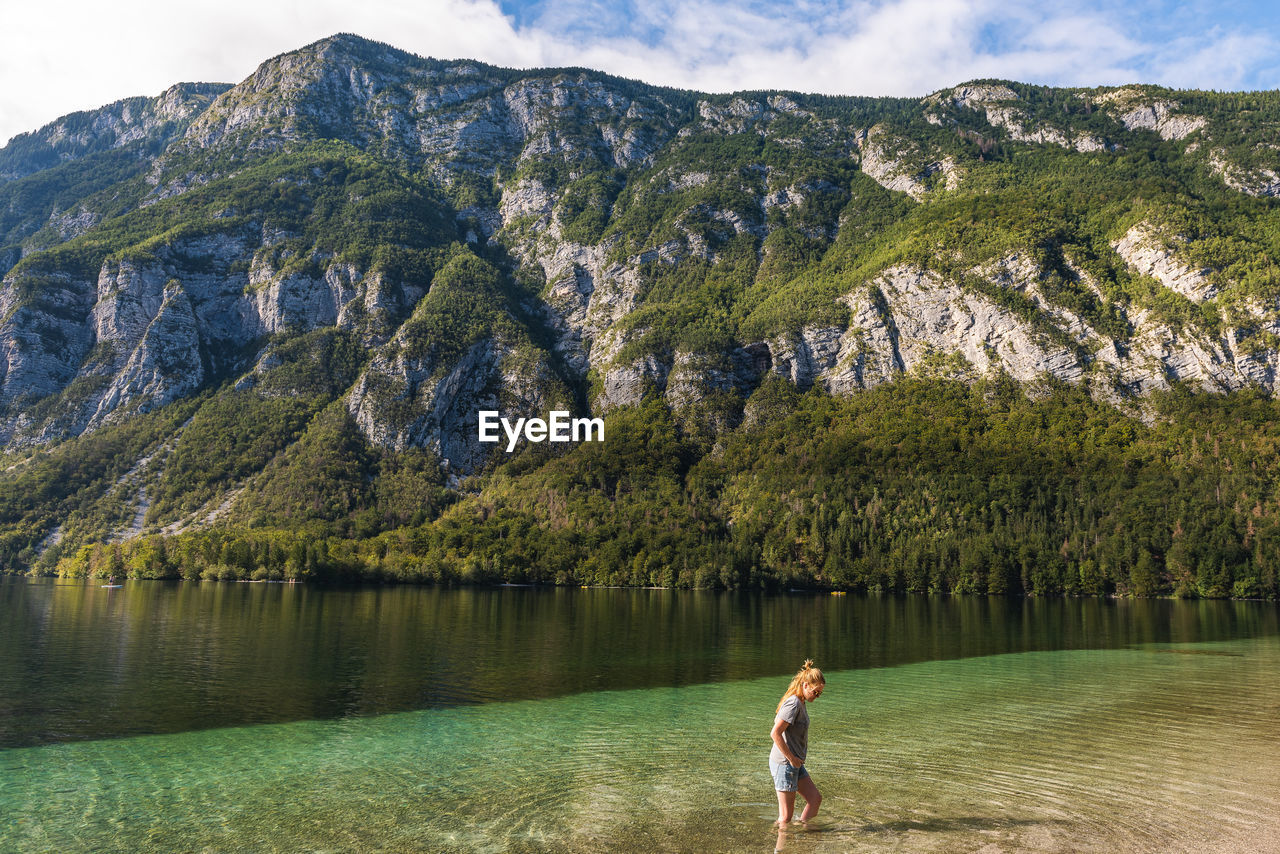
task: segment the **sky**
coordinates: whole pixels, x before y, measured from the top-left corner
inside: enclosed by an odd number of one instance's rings
[[[1144,82],[1183,88],[1230,90],[1280,88],[1280,8],[1270,0],[1219,0],[1043,3],[1026,0],[798,0],[788,3],[734,0],[165,0],[52,0],[26,4],[9,0],[0,32],[0,140],[39,127],[60,116],[135,95],[156,95],[177,81],[239,82],[264,60],[338,32],[353,32],[424,56],[476,59],[506,67],[585,66],[652,83],[716,92],[761,88],[862,95],[920,96],[971,79],[995,77],[1049,85],[1092,86]]]

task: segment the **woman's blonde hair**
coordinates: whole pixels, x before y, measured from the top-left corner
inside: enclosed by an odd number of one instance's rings
[[[791,696],[800,696],[802,684],[807,684],[811,686],[825,685],[825,678],[821,670],[815,666],[812,660],[806,659],[801,668],[793,678],[788,688],[782,697],[778,705],[779,712],[783,703]]]

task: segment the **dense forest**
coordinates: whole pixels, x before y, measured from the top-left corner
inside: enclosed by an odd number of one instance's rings
[[[715,439],[686,429],[656,400],[608,415],[606,444],[584,444],[562,454],[531,445],[460,491],[446,489],[428,454],[381,454],[366,445],[341,411],[316,412],[304,438],[267,468],[233,518],[213,529],[87,546],[39,562],[39,570],[74,577],[367,580],[448,583],[524,582],[559,584],[858,590],[1002,594],[1276,598],[1280,547],[1280,404],[1261,395],[1209,396],[1180,390],[1158,397],[1146,424],[1063,384],[1026,392],[1007,378],[961,381],[908,378],[845,399],[771,380],[747,401],[745,426]],[[250,424],[272,418],[280,432],[246,431],[240,439],[225,424],[185,451],[184,467],[213,481],[297,427],[290,411],[255,412]],[[128,440],[105,431],[86,439],[57,482],[67,488],[110,480],[111,447]],[[194,484],[180,493],[200,496]]]

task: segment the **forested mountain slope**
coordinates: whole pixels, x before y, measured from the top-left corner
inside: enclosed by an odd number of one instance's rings
[[[660,88],[580,69],[518,71],[425,59],[345,34],[270,60],[239,85],[189,84],[67,117],[0,149],[0,428],[9,480],[0,490],[0,559],[7,570],[130,571],[140,574],[362,573],[407,578],[531,577],[549,581],[749,585],[791,583],[901,589],[1274,596],[1272,411],[1280,354],[1279,94],[1180,92],[1149,86],[1071,90],[983,80],[913,99],[842,98],[773,92],[710,95]],[[504,447],[477,442],[477,411],[539,417],[556,408],[606,419],[605,445]]]

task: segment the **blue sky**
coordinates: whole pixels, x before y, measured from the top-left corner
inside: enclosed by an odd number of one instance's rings
[[[137,94],[153,95],[182,80],[240,81],[262,60],[339,31],[355,32],[420,54],[448,58],[468,57],[507,66],[576,65],[657,83],[713,91],[771,88],[867,95],[920,95],[973,78],[994,77],[1073,87],[1151,82],[1177,87],[1227,90],[1280,88],[1280,11],[1270,3],[1240,0],[1214,2],[1042,3],[1026,0],[799,0],[790,4],[752,0],[361,0],[114,0],[65,0],[9,7],[0,36],[0,141],[65,114]]]
[[[1119,28],[1140,37],[1143,31],[1150,33],[1146,41],[1163,42],[1181,34],[1206,31],[1215,27],[1249,29],[1275,15],[1273,2],[1156,2],[1140,0],[1130,3],[1010,4],[1011,14],[982,14],[979,31],[981,48],[1001,53],[1018,48],[1018,20],[1029,10],[1038,10],[1041,17],[1048,18],[1071,11],[1113,20]],[[540,27],[594,38],[631,35],[652,46],[660,42],[668,27],[671,9],[688,4],[640,3],[629,0],[602,3],[597,0],[504,0],[497,5],[521,28]],[[896,5],[891,3],[807,0],[789,3],[753,2],[703,4],[733,14],[752,14],[782,20],[794,41],[805,40],[806,35],[828,31],[854,22],[874,8]]]
[[[501,0],[499,6],[520,30],[552,32],[588,45],[633,40],[651,51],[672,48],[685,57],[683,73],[732,60],[753,49],[766,59],[789,49],[801,57],[834,59],[841,46],[858,46],[864,38],[888,36],[885,42],[903,61],[887,63],[878,79],[846,79],[845,92],[863,94],[916,94],[977,76],[998,76],[1048,84],[1089,86],[1125,82],[1158,82],[1182,88],[1265,89],[1280,87],[1280,14],[1275,3],[1234,0],[1215,2],[1044,3],[931,0],[801,0],[791,3],[705,0],[652,2],[581,0]]]

